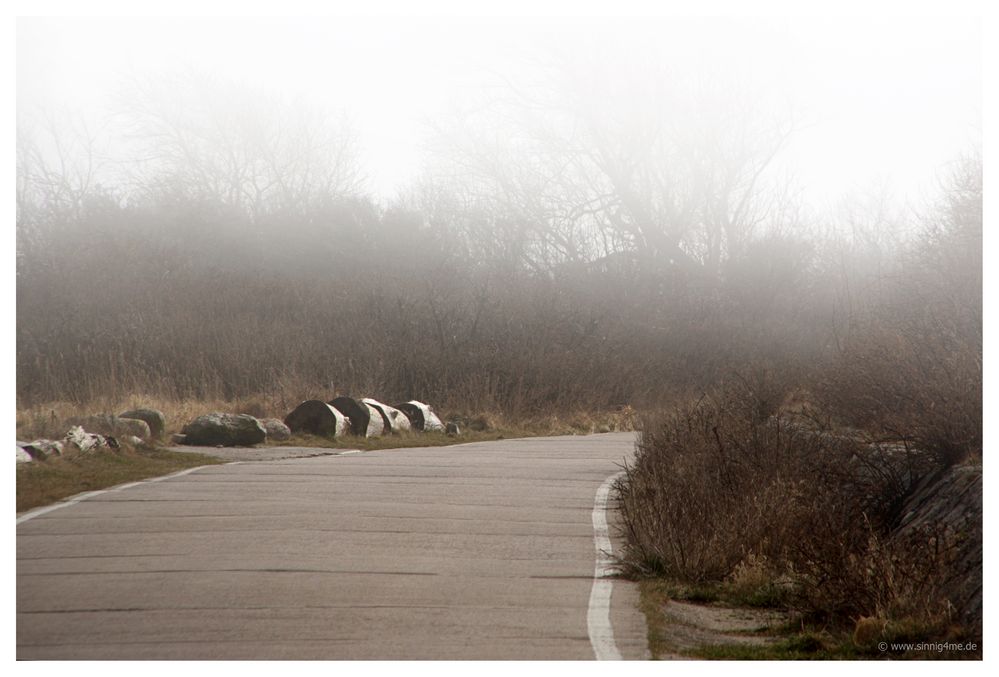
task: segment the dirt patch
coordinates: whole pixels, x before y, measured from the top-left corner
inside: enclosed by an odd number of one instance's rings
[[[776,638],[769,634],[775,628],[786,622],[786,617],[779,612],[766,610],[718,607],[671,600],[662,605],[661,612],[664,619],[664,644],[672,650],[680,653],[708,645],[742,645],[761,646],[775,642]]]
[[[781,629],[787,626],[789,615],[779,610],[726,605],[717,600],[694,601],[675,599],[668,585],[662,581],[646,580],[640,583],[641,607],[646,617],[649,649],[655,659],[681,659],[701,655],[705,649],[722,650],[766,650],[781,640]]]

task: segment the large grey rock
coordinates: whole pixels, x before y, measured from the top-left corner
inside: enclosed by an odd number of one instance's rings
[[[371,398],[363,398],[361,401],[378,411],[382,418],[384,429],[394,434],[411,431],[412,427],[409,418],[400,410],[380,402]]]
[[[273,418],[266,418],[260,420],[267,434],[267,439],[277,441],[288,440],[291,436],[291,430],[284,422],[279,419]]]
[[[891,542],[916,552],[929,550],[930,555],[945,555],[944,579],[939,584],[953,611],[956,620],[976,637],[981,637],[983,613],[983,474],[981,464],[955,466],[926,476],[906,499],[902,507],[899,525],[893,531],[890,537]]]
[[[414,400],[410,401],[396,405],[396,408],[402,411],[409,418],[413,428],[417,430],[426,431],[444,431],[445,427],[430,405]]]
[[[66,422],[70,427],[79,426],[88,432],[117,437],[135,436],[145,440],[151,439],[152,435],[149,425],[143,420],[132,418],[124,418],[112,415],[101,414],[87,417],[73,417]]]
[[[136,408],[121,413],[119,417],[123,419],[137,419],[145,422],[148,426],[151,434],[153,438],[158,439],[163,435],[166,425],[165,416],[161,411],[148,408]]]
[[[305,400],[284,418],[284,422],[293,433],[306,433],[316,435],[339,437],[347,433],[350,424],[341,412],[328,404],[319,400]]]
[[[263,442],[266,438],[266,431],[260,421],[254,417],[242,414],[238,415],[218,412],[214,412],[198,417],[183,428],[182,432],[185,436],[184,444],[188,445],[201,446],[249,446]]]
[[[350,420],[352,434],[364,437],[377,437],[381,435],[384,429],[384,424],[380,413],[373,407],[365,402],[346,397],[339,397],[327,403],[339,411]]]

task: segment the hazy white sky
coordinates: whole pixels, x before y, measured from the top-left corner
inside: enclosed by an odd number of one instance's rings
[[[917,199],[947,162],[981,141],[981,32],[976,20],[948,18],[634,19],[560,21],[536,19],[344,18],[297,18],[18,19],[17,86],[19,111],[29,111],[41,104],[99,113],[118,84],[128,74],[195,68],[292,96],[303,94],[336,108],[345,108],[359,127],[370,191],[388,197],[419,172],[424,121],[467,99],[499,73],[515,79],[528,73],[525,57],[558,42],[583,51],[611,44],[620,63],[628,63],[631,45],[652,45],[674,69],[709,68],[759,88],[769,99],[792,104],[802,125],[780,162],[798,176],[809,202],[820,207],[848,192],[882,181]]]

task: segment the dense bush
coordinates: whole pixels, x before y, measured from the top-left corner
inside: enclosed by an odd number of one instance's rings
[[[776,387],[771,376],[765,375],[728,383],[693,404],[643,420],[635,459],[617,488],[626,544],[621,566],[633,576],[659,575],[693,583],[743,581],[754,571],[756,588],[777,589],[771,596],[811,614],[835,620],[905,615],[933,623],[947,622],[952,607],[941,592],[960,536],[939,527],[901,541],[890,537],[902,518],[900,508],[921,480],[942,470],[937,456],[901,445],[878,444],[856,431],[849,435],[824,430],[811,418],[785,406],[781,392],[792,402],[792,392]]]

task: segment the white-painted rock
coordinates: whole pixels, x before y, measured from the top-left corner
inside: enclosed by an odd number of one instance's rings
[[[349,426],[349,422],[340,411],[326,403],[319,400],[305,400],[284,418],[284,422],[293,433],[303,433],[326,436],[339,437],[347,433]]]
[[[118,448],[118,444],[115,438],[87,432],[81,426],[75,426],[69,430],[63,443],[63,449],[64,453],[69,452],[85,453],[102,450]]]
[[[40,460],[53,456],[61,456],[63,452],[63,442],[44,439],[39,439],[31,442],[23,447],[32,457],[33,459]]]
[[[380,402],[371,398],[362,398],[362,402],[374,408],[381,416],[383,421],[384,429],[394,434],[411,431],[412,427],[411,423],[408,417],[400,410]]]
[[[327,403],[339,411],[350,420],[352,434],[364,437],[378,437],[383,433],[384,425],[381,414],[373,407],[363,401],[359,401],[348,397],[339,397]]]
[[[439,418],[430,406],[424,403],[413,400],[395,406],[404,413],[409,419],[414,429],[425,431],[444,431],[445,427]]]

